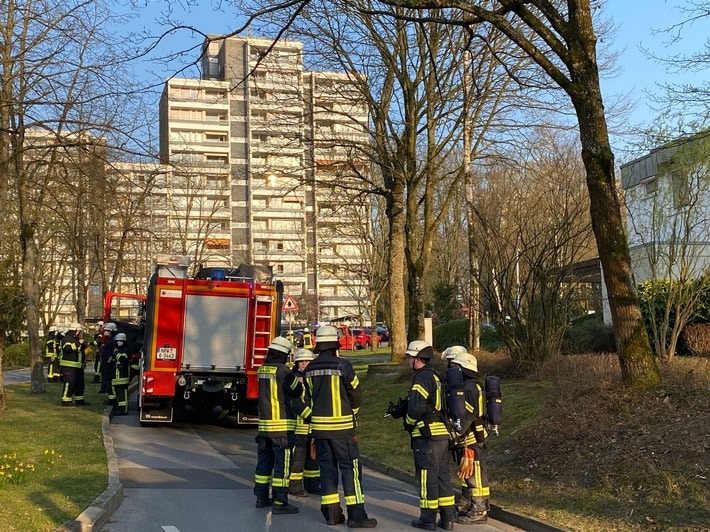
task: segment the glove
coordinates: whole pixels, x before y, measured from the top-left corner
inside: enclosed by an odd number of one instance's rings
[[[458,478],[464,480],[472,476],[474,472],[474,466],[475,458],[474,450],[468,447],[466,447],[464,451],[463,458],[462,456],[457,476]]]
[[[406,432],[410,433],[413,431],[414,427],[414,425],[410,424],[404,418],[403,423],[403,427]]]

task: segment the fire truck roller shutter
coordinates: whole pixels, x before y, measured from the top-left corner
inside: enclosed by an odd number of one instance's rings
[[[187,294],[186,301],[185,322],[183,344],[183,365],[190,365],[191,370],[234,371],[235,365],[244,368],[248,325],[248,298],[234,297],[220,297],[215,295]]]

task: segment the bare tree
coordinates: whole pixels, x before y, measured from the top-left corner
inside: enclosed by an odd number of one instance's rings
[[[108,31],[116,17],[101,0],[59,2],[55,1],[30,1],[20,3],[10,0],[0,8],[0,64],[2,83],[0,90],[0,169],[7,178],[3,185],[13,190],[17,208],[17,230],[15,236],[21,244],[22,254],[21,271],[32,366],[32,392],[45,392],[45,386],[39,330],[40,325],[42,256],[38,236],[44,223],[42,216],[46,203],[47,183],[57,175],[56,170],[33,167],[29,150],[34,147],[29,132],[41,132],[41,138],[50,140],[43,148],[59,154],[61,148],[80,151],[86,137],[98,138],[116,126],[123,110],[121,103],[127,94],[118,88],[117,80],[127,79],[121,70],[123,63],[131,55],[120,52]]]
[[[420,9],[418,20],[443,22],[476,30],[480,25],[489,24],[500,30],[538,65],[554,86],[562,89],[568,96],[574,108],[579,128],[582,156],[586,170],[592,222],[610,303],[623,383],[637,387],[647,387],[657,384],[661,378],[643,322],[631,268],[629,251],[615,179],[614,156],[611,148],[599,80],[599,66],[597,56],[597,40],[592,17],[595,4],[589,0],[570,0],[554,3],[543,0],[523,2],[512,0],[498,0],[494,2],[466,2],[459,0],[386,0],[385,4]],[[441,10],[432,17],[431,9]],[[377,13],[386,11],[372,10]]]
[[[487,168],[483,167],[476,169],[479,185],[473,207],[476,217],[472,231],[480,235],[475,252],[481,263],[479,282],[482,292],[490,303],[492,315],[517,367],[526,372],[539,367],[552,356],[558,353],[574,299],[575,287],[570,274],[574,263],[590,257],[593,244],[582,167],[572,144],[561,135],[542,131],[535,137],[529,139],[531,148]]]

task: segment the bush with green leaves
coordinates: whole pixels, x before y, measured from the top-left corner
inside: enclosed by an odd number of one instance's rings
[[[434,348],[440,351],[454,345],[461,345],[468,348],[468,335],[469,323],[468,319],[459,319],[450,321],[433,328],[433,344]],[[481,349],[492,352],[505,346],[495,329],[491,327],[483,327],[481,330]]]
[[[25,342],[21,343],[13,344],[6,347],[3,354],[3,367],[26,366],[30,366],[30,356],[29,343]]]
[[[616,346],[614,334],[612,327],[603,323],[600,319],[595,316],[590,316],[576,321],[569,325],[565,332],[562,349],[563,354],[609,353],[616,352]]]

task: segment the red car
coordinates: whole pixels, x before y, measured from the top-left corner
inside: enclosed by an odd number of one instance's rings
[[[368,348],[372,346],[373,338],[372,340],[371,328],[352,328],[351,331],[354,338],[355,342],[356,349]],[[381,339],[378,334],[377,340],[377,344],[381,343]]]

